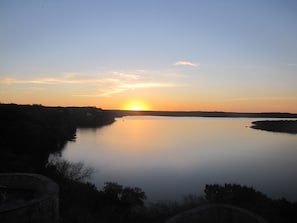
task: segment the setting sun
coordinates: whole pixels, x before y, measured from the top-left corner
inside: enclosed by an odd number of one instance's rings
[[[141,106],[135,105],[131,107],[130,110],[135,110],[136,111],[143,110],[143,108]]]
[[[125,110],[142,111],[140,110],[149,110],[149,107],[143,102],[137,101],[134,101],[127,103],[124,107]]]

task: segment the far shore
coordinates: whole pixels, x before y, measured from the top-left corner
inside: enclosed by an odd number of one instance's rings
[[[142,111],[122,110],[104,110],[110,112],[116,117],[131,116],[161,116],[182,117],[220,117],[241,118],[297,118],[297,114],[292,113],[270,112],[251,113],[243,112],[232,112],[210,111]]]
[[[256,121],[252,122],[252,124],[251,128],[255,129],[268,131],[273,132],[286,133],[293,134],[297,134],[297,120],[265,120],[261,121]]]

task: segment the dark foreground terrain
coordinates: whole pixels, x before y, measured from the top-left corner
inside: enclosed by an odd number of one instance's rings
[[[271,222],[297,222],[297,204],[284,199],[273,200],[252,188],[238,185],[205,185],[205,195],[197,196],[192,195],[186,196],[181,202],[160,202],[152,204],[146,203],[146,194],[140,188],[125,186],[112,182],[107,182],[100,190],[86,181],[92,172],[91,168],[86,167],[81,163],[72,163],[61,159],[58,155],[48,163],[50,154],[59,154],[67,142],[75,139],[75,132],[78,127],[98,127],[112,123],[115,116],[127,115],[127,113],[117,114],[113,111],[106,111],[93,107],[46,107],[38,105],[28,105],[0,104],[0,172],[26,172],[43,174],[54,180],[60,186],[60,222],[133,222],[163,222],[170,217],[182,211],[208,203],[221,203],[230,204],[247,209],[263,217]],[[5,204],[0,196],[0,205]]]

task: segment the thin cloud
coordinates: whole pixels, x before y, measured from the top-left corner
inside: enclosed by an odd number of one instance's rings
[[[11,77],[8,77],[0,78],[0,84],[42,84],[46,85],[57,84],[69,84],[90,83],[95,83],[115,80],[117,79],[107,78],[98,78],[97,76],[93,75],[77,73],[63,73],[63,75],[54,77],[33,78],[31,79],[19,79]]]
[[[17,80],[18,79],[7,77],[3,78],[0,78],[0,83],[3,84],[8,84],[8,85],[16,82]]]
[[[108,71],[101,73],[94,74],[72,73],[64,73],[60,76],[53,77],[49,77],[26,79],[19,79],[11,77],[0,78],[0,84],[6,84],[10,85],[15,84],[32,85],[45,86],[43,87],[45,90],[47,85],[74,85],[78,84],[81,85],[90,86],[86,92],[81,92],[81,94],[74,94],[71,96],[84,97],[104,97],[109,96],[120,93],[126,91],[135,89],[156,88],[160,88],[177,87],[182,85],[173,82],[169,83],[167,78],[160,78],[160,73],[158,73],[158,82],[153,81],[156,80],[156,72],[141,70],[137,70],[133,72],[126,72]],[[167,73],[163,74],[163,76],[166,77]],[[92,88],[96,92],[92,92]],[[95,89],[100,89],[99,91]]]
[[[260,100],[266,101],[269,100],[286,100],[296,98],[294,97],[284,97],[274,96],[276,97],[270,96],[272,97],[249,97],[235,98],[231,98],[227,100],[230,101],[248,101],[253,100],[251,101]]]
[[[0,83],[5,84],[43,84],[45,85],[56,84],[68,83],[67,84],[81,83],[82,81],[77,79],[59,78],[46,78],[28,79],[19,79],[11,78],[7,77],[9,78],[2,78],[0,79]]]
[[[178,61],[173,65],[178,66],[189,66],[194,67],[198,67],[201,65],[199,63],[195,63],[188,61]]]
[[[176,84],[166,83],[136,83],[132,84],[125,84],[121,86],[121,87],[129,89],[144,88],[148,88],[165,87],[172,87],[176,86]]]
[[[166,82],[167,78],[169,74],[168,71],[161,71],[139,70],[129,72],[115,71],[105,71],[103,72],[90,74],[86,73],[63,73],[60,75],[48,77],[44,77],[24,78],[22,79],[14,77],[9,76],[0,78],[0,84],[37,84],[44,85],[67,84],[89,84],[87,83],[94,84],[109,84],[111,83],[120,85],[121,84],[130,84],[147,83],[151,84],[157,77],[159,81],[157,82]],[[178,76],[174,77],[177,78]]]
[[[176,87],[181,86],[180,84],[168,83],[161,83],[154,82],[150,83],[139,83],[127,84],[123,84],[117,85],[110,87],[112,89],[109,89],[103,90],[103,93],[87,94],[74,95],[72,96],[85,97],[106,97],[123,92],[125,91],[137,89],[159,88]]]
[[[121,79],[128,80],[136,80],[140,79],[140,78],[139,74],[129,73],[123,72],[119,72],[116,71],[112,72],[113,75]]]

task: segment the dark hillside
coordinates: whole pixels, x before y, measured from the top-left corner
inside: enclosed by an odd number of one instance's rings
[[[1,172],[16,171],[21,171],[40,172],[46,163],[50,153],[56,152],[61,150],[67,141],[75,138],[76,127],[95,127],[111,123],[115,120],[111,115],[100,109],[93,107],[47,107],[36,105],[25,105],[1,104],[0,107],[0,170]]]

